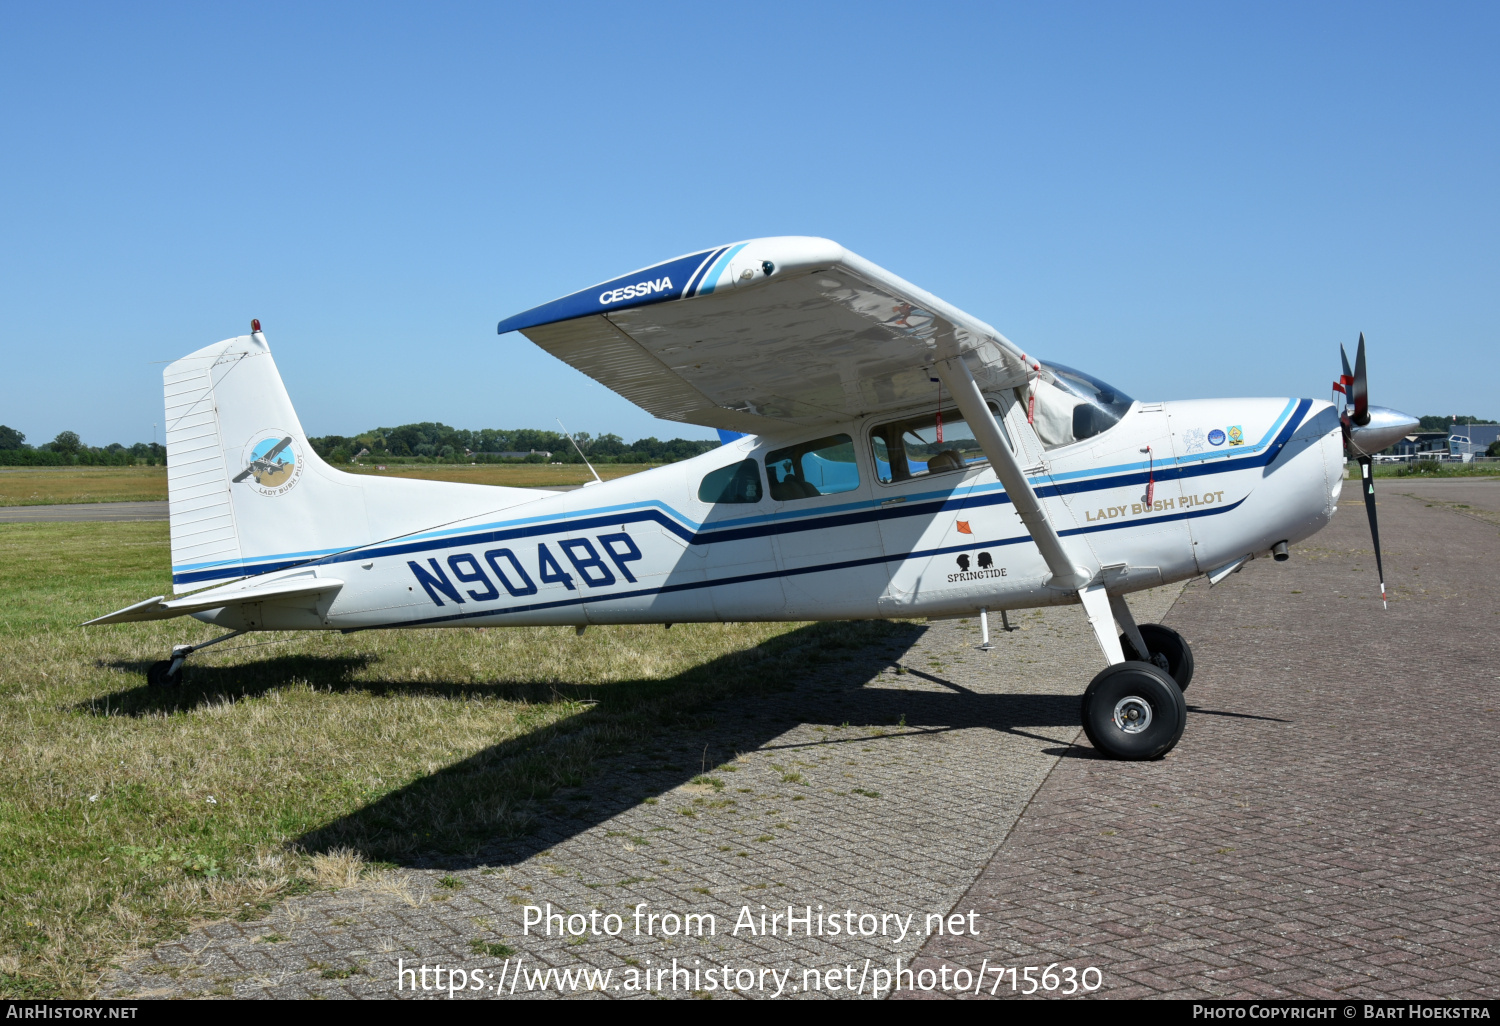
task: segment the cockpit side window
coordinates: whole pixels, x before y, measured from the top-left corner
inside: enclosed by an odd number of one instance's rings
[[[859,487],[859,476],[852,438],[845,433],[816,439],[766,453],[765,462],[771,498],[776,501],[788,501],[854,490]]]
[[[1026,391],[1018,390],[1018,397],[1023,403],[1034,398],[1033,425],[1045,449],[1052,449],[1101,434],[1119,422],[1134,401],[1131,397],[1091,375],[1057,364],[1042,364],[1042,375],[1027,385]]]
[[[879,481],[887,484],[948,471],[962,470],[987,461],[971,429],[957,409],[949,408],[940,415],[933,413],[921,414],[877,426],[869,433]],[[998,419],[1000,412],[995,403],[989,402],[990,410]],[[1002,433],[1010,443],[1004,424],[997,420]]]

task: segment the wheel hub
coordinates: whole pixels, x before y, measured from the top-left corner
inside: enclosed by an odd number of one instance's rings
[[[1149,702],[1138,696],[1129,696],[1116,703],[1113,713],[1113,720],[1116,726],[1125,733],[1132,734],[1139,733],[1148,728],[1152,720],[1152,708]]]

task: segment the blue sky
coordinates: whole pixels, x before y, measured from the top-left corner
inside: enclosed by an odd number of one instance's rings
[[[1328,394],[1340,343],[1369,337],[1372,401],[1413,412],[1500,415],[1499,151],[1500,8],[1492,4],[526,4],[11,4],[0,5],[0,353],[0,419],[38,442],[71,428],[93,444],[146,439],[161,415],[160,363],[263,322],[305,429],[318,435],[434,418],[462,427],[550,426],[559,415],[576,431],[711,437],[710,431],[659,422],[513,335],[495,336],[499,318],[642,265],[735,239],[782,234],[825,235],[990,322],[1030,352],[1087,369],[1141,398]]]

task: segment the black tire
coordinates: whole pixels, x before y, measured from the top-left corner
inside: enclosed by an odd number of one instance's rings
[[[1136,661],[1109,666],[1094,678],[1083,696],[1082,715],[1084,729],[1093,746],[1102,753],[1123,760],[1147,760],[1162,757],[1174,747],[1183,734],[1187,710],[1182,693],[1170,676],[1154,664]]]
[[[1194,671],[1194,660],[1191,648],[1182,636],[1173,629],[1160,624],[1139,624],[1139,630],[1144,641],[1152,654],[1150,661],[1167,672],[1182,691],[1187,688],[1192,679]],[[1136,651],[1126,635],[1122,634],[1120,640],[1127,660],[1140,660],[1144,657]]]
[[[169,673],[171,666],[171,660],[162,660],[151,664],[147,671],[147,684],[154,687],[175,687],[181,682],[181,667],[177,673]]]

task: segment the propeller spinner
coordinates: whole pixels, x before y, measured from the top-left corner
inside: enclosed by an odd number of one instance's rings
[[[1346,453],[1356,459],[1361,469],[1361,487],[1371,531],[1383,606],[1388,608],[1379,538],[1372,469],[1373,455],[1388,447],[1418,427],[1420,421],[1392,408],[1369,406],[1364,335],[1360,333],[1354,369],[1350,371],[1349,361],[1344,346],[1340,345],[1343,373],[1333,389],[1344,394],[1347,400],[1341,419]]]

